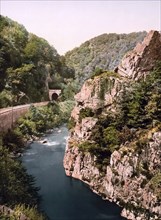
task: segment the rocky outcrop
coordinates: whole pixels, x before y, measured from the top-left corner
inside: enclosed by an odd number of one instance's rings
[[[156,185],[160,183],[161,179],[161,173],[158,171],[161,170],[161,131],[158,129],[145,130],[143,133],[139,128],[136,138],[133,142],[128,141],[121,145],[108,156],[104,170],[99,169],[96,155],[88,150],[82,151],[80,144],[87,142],[93,145],[92,135],[99,118],[106,117],[110,114],[115,114],[118,110],[117,101],[124,88],[129,84],[142,78],[154,68],[157,59],[161,60],[161,40],[159,32],[151,31],[144,40],[142,44],[137,45],[135,49],[131,53],[127,55],[119,66],[115,74],[105,72],[100,75],[86,81],[81,90],[75,97],[77,103],[72,112],[71,116],[75,122],[75,124],[71,131],[64,158],[64,167],[67,175],[81,180],[88,184],[94,192],[100,195],[105,199],[115,202],[123,207],[122,215],[128,219],[135,220],[148,220],[161,219],[161,205],[159,197],[161,191],[155,190]],[[142,147],[138,148],[136,144],[139,139]],[[136,129],[129,129],[132,134]],[[146,144],[143,142],[146,136]],[[92,112],[93,116],[89,110],[89,108]]]
[[[142,43],[138,43],[134,49],[134,50],[126,54],[119,65],[115,70],[115,72],[116,72],[122,76],[127,77],[131,79],[137,80],[145,75],[151,71],[154,67],[157,61],[161,60],[161,35],[156,31],[150,31],[148,35],[147,35]]]
[[[90,79],[85,82],[82,87],[81,91],[77,94],[75,95],[75,99],[77,103],[77,106],[80,106],[80,109],[82,105],[85,109],[87,107],[89,108],[93,108],[91,109],[96,110],[105,106],[111,106],[114,100],[114,97],[119,95],[119,91],[121,90],[122,86],[122,81],[120,77],[119,79],[119,75],[113,76],[112,74],[108,73],[107,72],[107,76],[106,73],[101,76],[102,77],[95,77],[94,80]]]
[[[67,175],[81,180],[86,183],[90,186],[92,190],[101,196],[105,199],[116,202],[121,205],[125,207],[122,212],[122,215],[128,219],[141,220],[149,219],[148,220],[160,219],[161,215],[161,205],[158,201],[157,197],[152,193],[150,187],[151,187],[150,183],[144,187],[147,177],[143,174],[138,175],[136,172],[138,168],[139,162],[139,156],[130,152],[125,153],[123,147],[118,151],[114,151],[111,157],[109,166],[107,166],[105,174],[102,177],[102,174],[97,167],[96,158],[89,153],[83,154],[77,146],[78,144],[78,139],[77,141],[70,137],[64,159],[64,167]],[[159,158],[161,154],[161,132],[157,132],[153,134],[153,141],[150,142],[150,147],[147,153],[150,156],[148,156],[150,164],[153,164],[153,170],[155,168],[155,164],[161,164],[161,158]]]

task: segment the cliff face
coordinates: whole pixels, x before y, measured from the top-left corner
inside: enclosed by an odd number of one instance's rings
[[[71,119],[74,123],[71,132],[66,149],[64,160],[64,167],[67,175],[81,180],[85,182],[97,193],[107,200],[114,201],[123,207],[122,215],[129,219],[142,220],[151,219],[161,219],[161,171],[161,107],[159,103],[160,98],[160,84],[155,84],[160,82],[161,68],[154,71],[153,75],[149,77],[150,73],[154,68],[157,61],[161,61],[161,37],[159,33],[155,31],[151,31],[144,40],[142,44],[137,45],[133,51],[126,55],[114,73],[109,72],[105,72],[86,81],[81,90],[75,97],[77,103],[71,114]],[[146,79],[146,83],[141,79]],[[138,84],[134,88],[133,84]]]
[[[116,72],[125,77],[132,78],[130,79],[137,80],[143,77],[144,76],[150,71],[153,69],[157,60],[161,60],[161,35],[156,31],[150,31],[148,35],[145,38],[142,43],[138,43],[134,49],[134,50],[126,54],[119,65],[115,70]]]

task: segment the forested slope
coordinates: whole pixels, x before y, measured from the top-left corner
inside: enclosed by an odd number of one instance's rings
[[[54,47],[50,45],[46,40],[28,32],[23,25],[21,25],[14,21],[6,17],[0,16],[0,107],[4,107],[8,106],[12,104],[15,105],[33,102],[37,102],[41,101],[48,100],[48,85],[52,88],[65,88],[67,83],[64,79],[73,78],[73,71],[68,68],[65,63],[59,55]]]
[[[28,32],[23,25],[21,25],[14,21],[6,17],[0,16],[0,107],[4,107],[8,106],[41,101],[48,100],[48,88],[54,89],[61,88],[62,90],[62,100],[72,99],[74,95],[79,89],[84,81],[92,75],[90,74],[99,69],[107,70],[113,70],[127,51],[133,49],[137,42],[141,42],[147,32],[142,32],[127,34],[103,34],[84,43],[79,47],[72,50],[66,53],[65,56],[60,56],[54,47],[49,44],[46,40]]]
[[[139,33],[121,34],[114,34],[116,33],[108,34],[103,34],[87,41],[80,46],[70,51],[65,54],[65,58],[67,65],[74,69],[75,70],[76,82],[81,86],[83,82],[91,76],[91,73],[98,69],[108,70],[112,70],[116,67],[117,67],[120,61],[127,51],[129,51],[134,48],[137,43],[142,41],[146,34],[146,32],[137,32]]]

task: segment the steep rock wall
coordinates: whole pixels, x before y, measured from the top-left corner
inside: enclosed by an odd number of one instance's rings
[[[91,187],[93,191],[97,193],[107,200],[114,201],[123,207],[124,207],[122,215],[128,219],[137,220],[148,220],[161,219],[161,204],[155,192],[150,189],[156,185],[156,178],[160,178],[159,174],[154,170],[161,170],[161,131],[153,129],[144,131],[141,137],[142,139],[145,135],[147,138],[146,148],[139,149],[134,147],[136,143],[127,142],[121,145],[118,150],[114,150],[108,159],[109,159],[108,164],[103,172],[99,169],[96,156],[86,151],[82,151],[79,146],[86,141],[91,141],[91,136],[100,115],[105,116],[110,113],[115,114],[118,110],[116,101],[127,85],[131,84],[135,81],[145,78],[148,73],[154,68],[157,60],[161,60],[161,49],[157,49],[161,47],[161,38],[159,32],[151,31],[140,46],[139,44],[130,54],[125,56],[125,57],[117,69],[115,75],[110,73],[104,73],[86,81],[81,90],[75,97],[77,103],[71,114],[72,119],[75,121],[75,125],[71,130],[71,132],[66,149],[64,160],[64,167],[67,175],[81,180],[85,182]],[[89,111],[82,116],[82,111],[87,110],[92,108],[94,115],[90,115]],[[149,173],[155,173],[155,178],[148,177]],[[144,169],[147,165],[148,160],[148,170]],[[131,129],[131,133],[136,129]]]
[[[127,219],[143,220],[147,219],[152,220],[156,219],[160,219],[161,215],[161,205],[158,201],[157,197],[152,193],[150,189],[150,185],[148,185],[144,188],[143,184],[146,179],[146,175],[142,174],[138,177],[136,173],[137,167],[139,163],[139,158],[137,154],[133,154],[129,151],[125,156],[123,148],[118,151],[114,151],[112,155],[111,154],[110,165],[106,169],[105,175],[102,176],[102,174],[99,170],[95,161],[95,157],[89,153],[83,154],[77,146],[78,142],[71,137],[68,142],[68,146],[65,153],[64,164],[66,175],[79,179],[86,183],[90,186],[92,190],[101,196],[105,199],[116,202],[119,204],[124,206],[125,208],[122,213],[123,216],[127,217]],[[157,132],[153,134],[152,140],[150,143],[150,147],[148,151],[150,163],[152,164],[154,169],[155,164],[161,164],[160,156],[161,154],[161,132]],[[149,212],[154,214],[150,215]],[[139,208],[140,214],[138,211]]]
[[[135,50],[131,51],[125,55],[119,65],[114,71],[125,77],[127,77],[134,80],[139,80],[137,79],[144,77],[142,76],[146,76],[147,73],[153,69],[155,65],[158,60],[161,60],[161,36],[159,32],[155,31],[150,31],[143,41],[142,43],[138,43],[134,49]]]

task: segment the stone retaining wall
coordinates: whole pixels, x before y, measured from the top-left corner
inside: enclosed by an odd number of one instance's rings
[[[30,108],[31,104],[26,104],[28,105],[23,105],[12,107],[1,109],[0,110],[0,132],[7,131],[8,129],[13,127],[18,119],[19,118],[24,115],[26,114],[29,109]],[[44,106],[48,104],[48,102],[43,102],[39,103],[31,103],[33,104],[31,105],[37,106]]]

